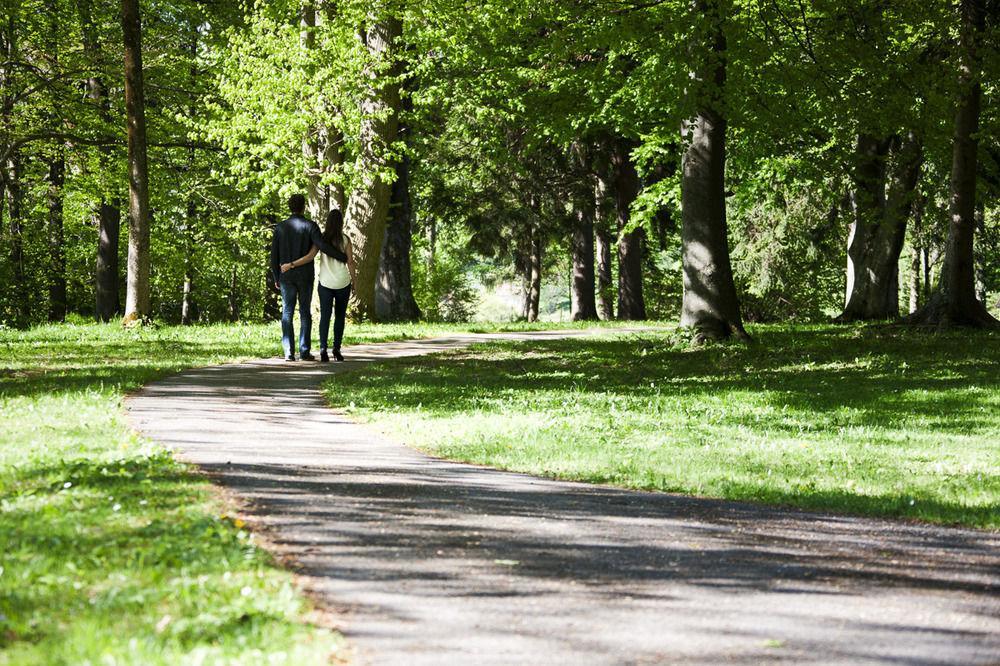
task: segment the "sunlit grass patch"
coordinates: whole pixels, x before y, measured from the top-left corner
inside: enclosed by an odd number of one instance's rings
[[[886,329],[811,326],[755,328],[760,345],[687,348],[670,332],[631,333],[599,338],[482,345],[437,357],[391,361],[332,379],[326,389],[332,404],[355,404],[355,413],[411,444],[436,455],[530,473],[631,487],[994,528],[1000,525],[1000,340],[990,334],[961,332],[941,336]]]

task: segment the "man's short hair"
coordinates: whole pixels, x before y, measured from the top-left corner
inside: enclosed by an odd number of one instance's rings
[[[304,213],[306,204],[305,196],[301,194],[293,194],[288,201],[288,206],[291,213],[296,214],[300,214]]]

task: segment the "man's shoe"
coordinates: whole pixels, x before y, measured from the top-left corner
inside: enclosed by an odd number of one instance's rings
[[[342,362],[344,361],[344,358],[339,349],[333,349],[333,354],[336,360]]]
[[[321,350],[320,358],[320,362],[326,363],[329,362],[329,355],[326,349],[322,349],[324,350]]]
[[[295,361],[296,359],[294,355],[287,355],[283,358],[285,358],[285,361]]]
[[[301,360],[306,361],[314,361],[316,360],[314,356],[307,352],[300,354],[300,356]]]

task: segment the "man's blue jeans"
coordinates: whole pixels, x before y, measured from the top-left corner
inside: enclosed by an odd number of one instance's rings
[[[311,301],[313,290],[312,280],[305,282],[296,282],[281,280],[280,285],[283,304],[282,321],[282,342],[284,353],[286,357],[294,355],[294,342],[295,336],[293,319],[296,303],[298,304],[300,316],[300,324],[299,347],[300,355],[305,355],[309,353],[311,348]]]

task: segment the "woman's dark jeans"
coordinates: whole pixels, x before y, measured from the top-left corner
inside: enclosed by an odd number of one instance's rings
[[[317,286],[320,303],[320,319],[319,332],[321,349],[328,350],[328,343],[331,314],[334,310],[334,350],[340,350],[344,333],[346,312],[352,288],[351,284],[341,289],[328,289],[321,284]]]

